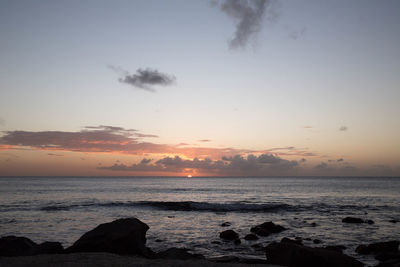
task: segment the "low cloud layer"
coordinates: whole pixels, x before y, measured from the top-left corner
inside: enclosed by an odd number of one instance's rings
[[[142,89],[148,91],[155,92],[154,86],[168,86],[173,85],[176,81],[176,76],[160,72],[158,70],[149,68],[143,69],[137,69],[135,74],[130,74],[125,70],[119,67],[111,66],[110,64],[109,68],[113,70],[122,75],[122,77],[118,79],[119,82],[127,84],[139,89]]]
[[[258,156],[250,154],[246,157],[239,155],[228,157],[223,157],[219,160],[213,160],[209,158],[203,159],[194,158],[193,160],[185,160],[178,156],[172,157],[166,157],[159,160],[153,164],[149,164],[150,160],[144,159],[139,163],[130,165],[120,164],[117,163],[111,166],[106,166],[98,167],[98,169],[117,171],[155,172],[163,172],[180,173],[196,171],[196,173],[231,176],[238,176],[242,175],[251,176],[256,176],[281,175],[290,172],[300,164],[294,160],[291,161],[280,158],[271,154],[262,154]]]
[[[236,28],[234,36],[229,42],[230,48],[242,48],[246,47],[248,43],[251,38],[258,34],[262,27],[263,18],[267,15],[269,20],[275,20],[277,16],[273,9],[271,7],[273,0],[225,0],[223,1],[215,2],[215,5],[219,7],[221,11],[231,18],[236,22]]]
[[[194,147],[184,144],[162,144],[146,141],[150,138],[153,139],[157,137],[156,135],[141,133],[134,129],[127,129],[120,127],[102,125],[98,126],[88,126],[81,130],[76,132],[54,131],[41,131],[37,132],[29,131],[6,131],[0,138],[0,150],[6,150],[29,149],[50,151],[93,152],[140,155],[155,154],[171,154],[184,156],[190,158],[207,158],[218,159],[224,156],[228,157],[235,155],[256,154],[269,153],[280,156],[298,156],[302,157],[315,156],[315,154],[304,149],[299,149],[292,147],[284,147],[261,150],[238,149],[234,148],[208,147]]]

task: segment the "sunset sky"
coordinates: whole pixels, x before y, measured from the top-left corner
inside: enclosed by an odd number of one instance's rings
[[[274,0],[237,1],[179,0],[103,1],[99,0],[45,1],[0,0],[0,176],[17,175],[193,175],[203,176],[358,175],[400,176],[400,0]]]

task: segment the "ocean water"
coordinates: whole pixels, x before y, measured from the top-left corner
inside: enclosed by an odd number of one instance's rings
[[[344,252],[370,265],[377,263],[371,256],[359,256],[354,251],[355,247],[360,244],[392,240],[400,240],[400,223],[393,223],[389,220],[400,220],[400,178],[374,177],[308,177],[222,178],[112,177],[1,177],[0,182],[0,236],[11,235],[25,236],[36,242],[51,241],[59,241],[66,247],[70,245],[82,235],[99,224],[126,217],[136,217],[150,226],[147,236],[147,245],[156,252],[171,247],[185,247],[209,257],[228,255],[261,258],[265,259],[264,251],[251,246],[255,244],[265,245],[273,241],[278,241],[284,237],[299,237],[323,240],[318,246],[311,241],[305,241],[305,245],[320,247],[328,245],[343,245],[347,247]],[[220,240],[219,233],[224,230],[231,229],[237,231],[242,238],[250,232],[250,228],[266,221],[272,221],[289,229],[252,242],[242,239],[242,243],[238,245]],[[374,220],[375,224],[345,224],[340,221],[347,216],[351,216]],[[220,227],[222,222],[231,222],[231,227]]]

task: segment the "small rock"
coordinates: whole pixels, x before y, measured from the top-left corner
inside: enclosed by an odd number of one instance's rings
[[[248,234],[243,238],[246,240],[258,240],[259,238],[254,234]]]
[[[341,220],[343,221],[341,222],[346,223],[364,223],[364,220],[360,218],[351,217],[347,217]]]
[[[393,220],[389,220],[389,222],[394,223],[400,222],[398,220],[392,219]]]
[[[25,256],[32,255],[36,254],[35,250],[38,245],[34,242],[31,240],[25,237],[10,236],[6,236],[1,238],[0,239],[0,256],[6,256],[10,257],[17,256]]]
[[[270,221],[271,222],[266,222],[262,224],[252,227],[250,231],[260,236],[267,236],[271,234],[272,233],[278,233],[283,231],[287,229],[285,228]]]
[[[160,239],[156,239],[155,242],[160,243],[158,242],[162,242],[164,241]]]
[[[239,238],[234,240],[234,244],[237,245],[241,244],[241,240]]]
[[[314,222],[312,222],[311,225],[312,227],[316,227],[318,225]]]
[[[222,256],[218,257],[208,258],[209,261],[223,263],[229,263],[238,262],[239,260],[239,258],[235,256]]]
[[[314,239],[313,242],[314,244],[318,244],[322,243],[322,240],[318,239]]]
[[[221,242],[219,241],[213,241],[210,243],[215,244],[221,244]]]
[[[231,223],[229,222],[225,222],[221,224],[221,227],[227,227],[231,226]]]
[[[360,245],[356,248],[356,252],[360,254],[377,254],[383,252],[387,253],[388,252],[398,252],[398,248],[400,243],[399,241],[389,241],[385,242],[382,242],[372,243],[368,245]]]
[[[37,246],[35,250],[37,252],[34,254],[58,254],[62,253],[64,249],[60,242],[43,242]]]
[[[366,220],[365,223],[372,224],[374,224],[374,221],[372,220]]]
[[[227,230],[222,232],[221,232],[219,236],[220,236],[220,238],[227,240],[235,240],[239,238],[239,236],[235,231],[231,230]]]

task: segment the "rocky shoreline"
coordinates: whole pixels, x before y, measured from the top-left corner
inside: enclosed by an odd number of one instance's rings
[[[195,254],[184,248],[169,248],[159,252],[155,252],[150,248],[146,246],[146,236],[149,226],[136,218],[125,218],[102,224],[81,236],[72,246],[64,249],[60,242],[46,242],[38,244],[25,237],[7,236],[0,238],[0,267],[5,266],[201,266],[237,266],[261,264],[265,266],[305,266],[352,267],[365,266],[359,261],[343,253],[344,246],[311,247],[304,245],[302,237],[290,238],[286,237],[277,242],[273,242],[264,247],[260,246],[261,250],[265,251],[266,260],[258,259],[242,258],[227,256],[206,259],[203,255]],[[365,244],[360,244],[355,251],[361,255],[372,254],[380,263],[376,266],[400,266],[399,241],[393,241]],[[272,222],[265,222],[250,228],[250,232],[242,239],[249,240],[256,240],[260,237],[271,235],[285,231],[285,228]],[[221,232],[219,236],[225,242],[241,243],[240,237],[232,228]],[[372,223],[354,218],[344,218],[342,223]],[[231,223],[225,222],[220,227],[229,227]],[[315,239],[313,243],[318,244],[323,241]]]

